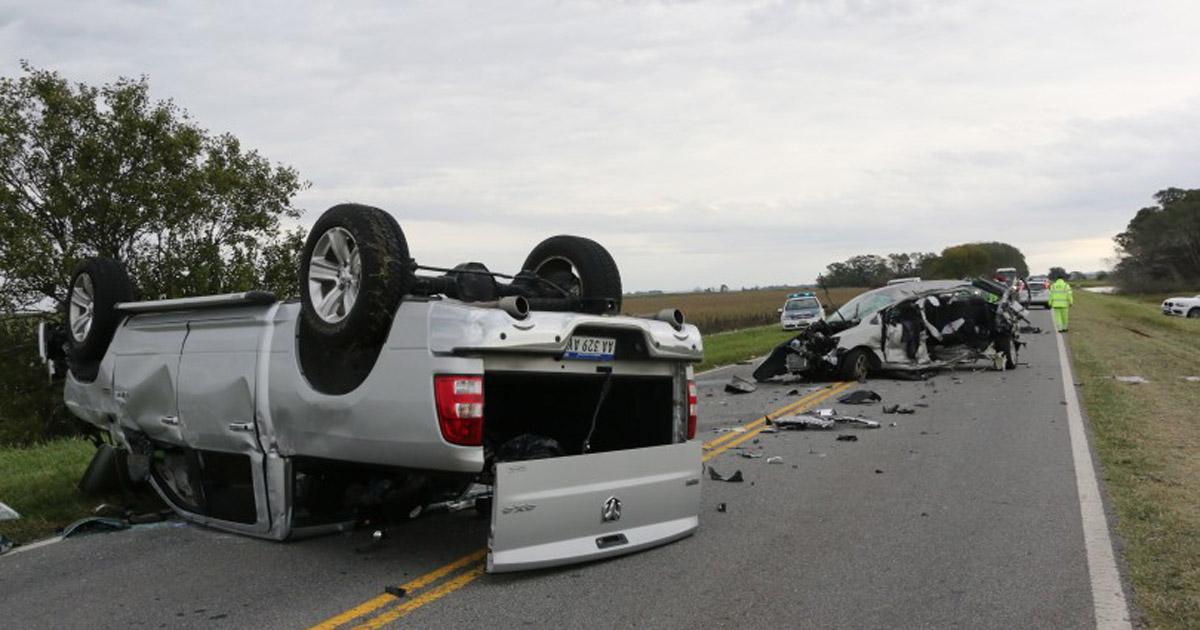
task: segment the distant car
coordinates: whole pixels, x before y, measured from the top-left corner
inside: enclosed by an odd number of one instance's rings
[[[1040,275],[1028,277],[1025,281],[1025,288],[1019,293],[1020,299],[1022,304],[1028,307],[1038,305],[1049,309],[1049,291],[1050,281],[1048,276]]]
[[[1010,267],[997,268],[995,274],[995,281],[1005,284],[1014,290],[1019,288],[1020,281],[1019,274],[1016,268]]]
[[[1162,304],[1162,311],[1164,315],[1179,316],[1190,318],[1200,318],[1200,294],[1192,297],[1174,297],[1166,299]]]
[[[824,310],[818,298],[811,292],[789,294],[784,306],[778,310],[780,317],[781,326],[783,330],[797,330],[806,328],[824,317]]]

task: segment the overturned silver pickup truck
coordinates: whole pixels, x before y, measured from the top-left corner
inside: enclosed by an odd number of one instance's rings
[[[836,311],[776,348],[754,371],[755,380],[764,381],[787,373],[816,379],[833,378],[864,381],[873,372],[917,372],[942,368],[969,361],[987,360],[1000,369],[1011,369],[1017,366],[1020,347],[1020,322],[1026,321],[1025,310],[1013,298],[1011,288],[985,279],[966,281],[945,280],[904,282],[866,292],[852,299]]]
[[[314,225],[302,254],[299,301],[280,301],[264,292],[133,302],[131,284],[121,265],[106,259],[85,260],[73,279],[64,327],[67,360],[65,401],[74,414],[110,434],[134,480],[147,480],[170,506],[187,520],[239,533],[279,540],[346,529],[366,512],[403,517],[438,499],[457,496],[477,482],[491,486],[488,570],[498,572],[540,567],[622,554],[685,537],[697,528],[701,465],[692,364],[703,358],[701,334],[675,310],[648,317],[620,316],[621,284],[616,265],[606,250],[590,239],[557,235],[537,245],[516,277],[493,273],[477,262],[442,270],[415,264],[396,220],[377,208],[347,204],[330,208]]]

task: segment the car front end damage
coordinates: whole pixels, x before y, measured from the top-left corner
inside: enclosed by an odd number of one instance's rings
[[[867,371],[900,372],[917,372],[948,367],[961,363],[986,360],[999,369],[1012,369],[1017,363],[1021,322],[1025,320],[1024,310],[1015,300],[1007,287],[985,279],[971,281],[928,281],[887,287],[865,294],[865,303],[883,304],[860,318],[847,316],[841,311],[809,327],[793,338],[779,345],[755,370],[754,377],[760,381],[787,374],[799,375],[812,380],[836,378],[864,378]]]

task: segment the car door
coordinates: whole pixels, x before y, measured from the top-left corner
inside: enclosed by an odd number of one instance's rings
[[[124,426],[141,432],[157,443],[176,445],[183,444],[177,401],[180,353],[187,333],[187,322],[177,317],[159,314],[132,316],[117,332],[111,345],[114,358],[113,394],[123,409],[120,420]]]
[[[702,463],[700,443],[694,440],[690,442],[581,455],[497,464],[489,541],[488,572],[503,572],[552,566],[630,553],[691,535],[698,526]]]

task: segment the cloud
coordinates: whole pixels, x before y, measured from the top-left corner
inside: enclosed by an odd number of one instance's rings
[[[1101,249],[1069,244],[1107,241],[1161,187],[1196,185],[1200,53],[1189,32],[1200,12],[1192,3],[1046,2],[1013,6],[980,1],[566,2],[351,4],[124,2],[110,1],[73,5],[45,2],[0,10],[0,66],[11,76],[20,57],[94,84],[122,75],[149,74],[155,94],[173,98],[209,129],[232,132],[267,156],[297,167],[314,186],[299,198],[309,224],[327,205],[348,200],[376,204],[397,214],[419,259],[441,264],[478,259],[497,269],[515,269],[535,242],[551,234],[576,233],[595,237],[614,251],[629,289],[809,282],[828,262],[864,252],[927,251],[969,240],[1005,240],[1036,253],[1038,264],[1069,254],[1083,270],[1103,266]]]

